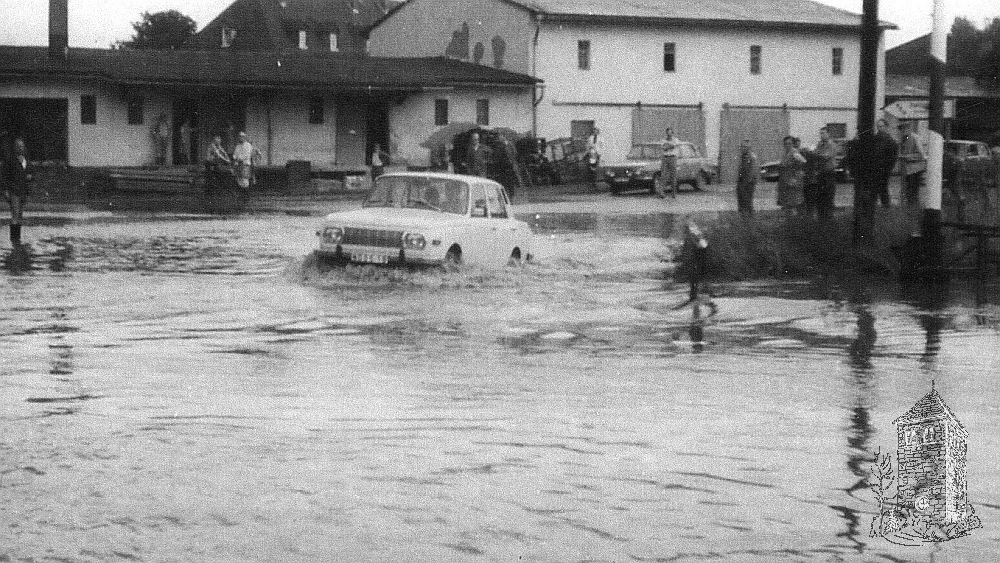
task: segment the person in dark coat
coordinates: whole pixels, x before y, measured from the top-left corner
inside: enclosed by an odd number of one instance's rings
[[[10,148],[5,147],[3,157],[0,161],[0,181],[4,197],[7,201],[11,211],[10,238],[12,245],[20,245],[23,212],[30,190],[30,184],[34,179],[34,170],[28,158],[25,143],[22,138],[15,138]]]
[[[750,139],[744,139],[741,145],[740,162],[738,168],[736,192],[738,209],[740,214],[746,218],[754,214],[753,201],[755,189],[759,174],[758,156],[752,151]]]
[[[488,177],[490,156],[490,149],[480,142],[480,137],[478,133],[472,133],[470,140],[470,144],[467,157],[467,164],[468,174],[483,177]]]
[[[891,207],[891,197],[889,191],[889,181],[898,157],[899,145],[889,132],[889,122],[884,118],[878,120],[874,143],[877,157],[880,166],[877,190],[876,195],[882,206],[886,208]]]

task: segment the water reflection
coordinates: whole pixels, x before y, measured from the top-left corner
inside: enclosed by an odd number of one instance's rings
[[[3,268],[13,275],[21,275],[31,271],[33,258],[31,247],[28,245],[17,245],[10,250],[3,258]]]

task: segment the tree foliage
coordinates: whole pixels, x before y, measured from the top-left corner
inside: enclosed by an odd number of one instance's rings
[[[995,80],[1000,79],[1000,17],[987,21],[981,29],[967,18],[957,17],[954,22],[950,33],[947,58],[948,72],[953,75],[972,76],[980,79]]]
[[[175,10],[167,10],[153,13],[144,12],[140,21],[131,23],[134,30],[133,38],[119,43],[120,47],[139,49],[170,49],[177,48],[196,32],[197,24],[193,19]]]

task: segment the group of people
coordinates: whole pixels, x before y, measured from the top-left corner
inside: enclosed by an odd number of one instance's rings
[[[218,135],[214,136],[212,142],[206,150],[205,165],[208,183],[214,186],[222,186],[227,174],[231,174],[234,178],[237,186],[244,189],[249,188],[254,181],[253,169],[255,162],[259,161],[261,154],[259,150],[253,146],[245,132],[239,132],[238,141],[230,154],[223,148],[222,138]]]
[[[788,135],[782,139],[784,152],[779,166],[776,204],[789,215],[798,214],[826,221],[832,217],[837,180],[840,173],[838,158],[842,150],[833,140],[829,129],[825,126],[819,130],[820,140],[812,149],[802,147],[800,138]],[[853,174],[861,161],[867,167],[865,171],[873,180],[871,197],[885,207],[890,207],[889,179],[898,162],[904,179],[903,201],[904,205],[917,205],[922,175],[926,169],[926,158],[918,141],[908,125],[900,125],[902,141],[898,143],[889,132],[889,122],[880,118],[865,155],[858,155],[854,142],[848,143],[843,165]],[[741,144],[736,187],[738,211],[745,216],[752,216],[754,192],[760,171],[758,160],[749,140],[745,139]]]

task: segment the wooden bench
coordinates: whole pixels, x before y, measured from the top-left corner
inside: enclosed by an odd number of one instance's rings
[[[109,173],[112,188],[119,191],[144,192],[188,192],[197,190],[200,186],[201,172],[186,168],[129,169],[112,169]]]

